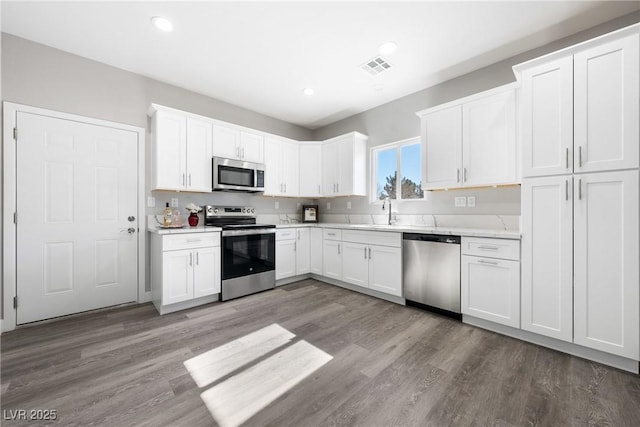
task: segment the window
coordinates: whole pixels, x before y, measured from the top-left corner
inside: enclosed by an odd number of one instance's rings
[[[372,196],[372,201],[383,200],[388,197],[395,200],[422,199],[424,194],[421,188],[421,145],[419,137],[372,148],[371,152],[372,166],[372,182],[374,187],[371,192]],[[398,184],[398,176],[400,179]]]

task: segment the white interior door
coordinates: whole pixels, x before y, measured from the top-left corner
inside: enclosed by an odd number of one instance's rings
[[[134,132],[30,113],[18,112],[17,117],[18,138],[16,143],[17,161],[17,241],[16,248],[17,298],[17,323],[21,324],[68,314],[135,301],[137,294],[138,213],[137,206],[138,159],[137,134]]]

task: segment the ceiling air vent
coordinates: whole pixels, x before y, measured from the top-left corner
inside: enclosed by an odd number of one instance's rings
[[[377,56],[363,64],[361,68],[369,74],[373,76],[377,75],[391,68],[391,64],[381,56]]]

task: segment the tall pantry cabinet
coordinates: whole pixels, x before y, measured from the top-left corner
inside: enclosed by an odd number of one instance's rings
[[[636,25],[514,67],[521,84],[522,194],[522,329],[633,360],[640,360],[640,232],[639,154],[640,82],[640,26]]]

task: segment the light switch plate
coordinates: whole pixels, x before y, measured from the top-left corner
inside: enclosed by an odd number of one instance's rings
[[[279,209],[279,201],[275,201],[274,206],[275,209]]]
[[[326,207],[327,205],[327,210],[330,210],[331,208],[331,204],[332,203],[328,202],[327,203]]]
[[[155,207],[155,197],[151,196],[150,195],[147,199],[147,207],[151,208]]]
[[[467,205],[467,201],[466,197],[462,196],[458,197],[455,197],[455,207],[466,207]]]
[[[476,207],[476,197],[474,196],[468,196],[467,199],[467,206],[472,208]]]
[[[351,209],[352,207],[351,201],[348,201],[347,204],[347,209]]]
[[[172,198],[171,201],[171,207],[177,207],[179,206],[179,202],[178,198]]]

